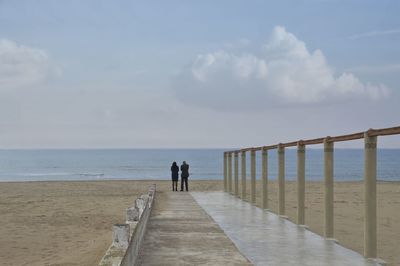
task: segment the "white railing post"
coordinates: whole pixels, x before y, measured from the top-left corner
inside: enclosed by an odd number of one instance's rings
[[[238,196],[239,193],[238,192],[239,188],[238,187],[239,181],[238,183],[239,169],[238,157],[238,153],[236,150],[234,153],[234,195],[237,196]]]
[[[306,224],[305,223],[305,145],[301,143],[303,141],[299,141],[297,145],[297,224],[302,225]]]
[[[256,202],[256,162],[255,158],[256,156],[256,152],[253,148],[251,151],[251,188],[251,203],[255,204]]]
[[[268,209],[268,150],[264,148],[262,150],[262,208],[264,209]]]
[[[279,144],[278,147],[277,151],[278,155],[278,183],[279,187],[278,192],[278,214],[282,216],[286,215],[285,214],[285,149],[282,144]]]
[[[377,143],[377,136],[369,136],[368,132],[364,133],[365,149],[365,154],[364,177],[364,207],[365,211],[364,224],[364,256],[368,258],[377,258],[377,212],[376,207],[377,203],[376,194],[376,185],[377,163],[377,157],[376,153]]]
[[[246,176],[246,153],[245,151],[241,151],[241,185],[242,191],[241,195],[242,199],[246,199],[246,181],[247,183]]]
[[[324,234],[325,238],[333,238],[334,236],[334,182],[333,184],[334,159],[333,155],[334,149],[334,143],[330,141],[330,137],[324,138],[324,177],[325,191],[324,210],[325,214],[324,223]]]
[[[228,153],[224,152],[223,170],[224,180],[224,191],[227,192],[227,154]]]
[[[229,152],[228,155],[228,192],[231,193],[232,193],[232,153]]]

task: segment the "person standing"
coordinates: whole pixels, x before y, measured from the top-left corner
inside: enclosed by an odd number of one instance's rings
[[[186,163],[186,161],[183,161],[183,163],[180,168],[181,170],[181,191],[185,190],[184,189],[184,182],[185,184],[186,191],[188,191],[188,186],[189,168],[189,164]]]
[[[178,182],[179,176],[179,168],[176,162],[175,161],[172,163],[171,170],[172,187],[172,191],[177,191]]]

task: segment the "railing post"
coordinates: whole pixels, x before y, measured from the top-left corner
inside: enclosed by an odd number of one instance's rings
[[[232,153],[229,152],[228,155],[228,192],[231,193],[232,193]]]
[[[286,215],[285,214],[285,148],[281,145],[283,144],[279,144],[277,149],[278,155],[278,183],[279,187],[278,192],[278,214],[282,216]]]
[[[299,141],[297,145],[297,224],[302,225],[306,224],[305,223],[305,145],[301,143],[303,141]]]
[[[324,234],[325,238],[333,238],[334,236],[334,190],[333,175],[334,167],[333,169],[334,163],[334,159],[333,155],[334,149],[334,143],[330,141],[330,137],[324,138],[324,167],[325,193],[324,208],[325,212],[324,227]]]
[[[256,202],[256,162],[255,158],[256,156],[256,152],[253,148],[251,151],[251,203],[255,204]]]
[[[246,153],[245,151],[241,151],[241,182],[242,194],[241,192],[242,199],[246,199],[246,164]]]
[[[234,195],[237,196],[238,196],[238,184],[239,168],[238,157],[238,153],[236,150],[234,153]]]
[[[377,258],[377,214],[376,207],[377,203],[376,196],[376,183],[377,161],[376,149],[377,147],[377,136],[369,136],[368,132],[364,133],[365,149],[365,154],[364,177],[364,202],[365,206],[364,229],[364,256],[368,258]]]
[[[268,209],[268,150],[264,148],[262,150],[262,208],[264,209]]]
[[[227,192],[227,154],[228,153],[224,152],[223,170],[224,180],[224,191]]]

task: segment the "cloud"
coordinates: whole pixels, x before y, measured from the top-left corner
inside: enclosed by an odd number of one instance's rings
[[[376,99],[388,96],[389,89],[383,85],[364,84],[357,77],[350,73],[335,74],[333,68],[329,66],[322,52],[318,50],[310,52],[304,43],[291,33],[287,32],[284,27],[276,26],[273,31],[268,41],[257,54],[247,53],[236,54],[222,50],[211,53],[198,55],[191,64],[183,68],[173,81],[173,86],[179,99],[185,102],[201,106],[220,109],[245,108],[265,108],[272,105],[303,104],[319,103],[359,98]]]
[[[352,40],[357,40],[357,39],[374,37],[379,36],[387,35],[400,34],[400,29],[394,29],[390,30],[387,30],[373,31],[356,34],[349,37],[348,38]]]
[[[49,57],[45,51],[38,49],[16,44],[15,42],[5,39],[0,39],[0,89],[11,89],[29,86],[35,84],[42,82],[48,78],[48,77],[56,72],[56,69],[51,66]]]

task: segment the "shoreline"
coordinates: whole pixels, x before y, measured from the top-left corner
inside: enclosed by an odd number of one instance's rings
[[[168,182],[172,180],[166,179],[99,179],[93,180],[87,179],[89,180],[34,180],[12,181],[1,181],[0,179],[0,184],[27,183],[34,183],[61,182],[59,183],[66,182],[136,182],[134,181],[141,182]],[[223,182],[223,179],[219,180],[220,179],[189,179],[190,182]],[[365,180],[338,180],[333,183],[363,183]],[[400,180],[377,180],[377,184],[382,183],[400,183]],[[322,180],[306,180],[305,183],[322,183],[325,181],[321,179]],[[292,183],[296,183],[296,180],[285,180],[285,182]],[[278,179],[269,179],[268,182],[276,182]],[[259,182],[262,180],[258,179],[255,181]],[[239,185],[241,181],[239,176]],[[247,182],[250,181],[248,177]],[[180,183],[180,177],[178,181]]]

